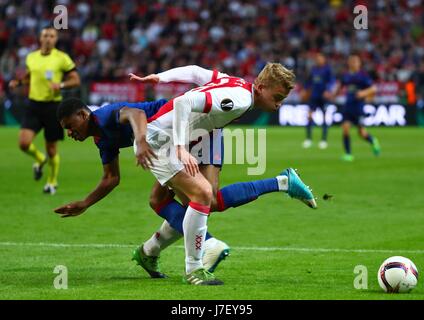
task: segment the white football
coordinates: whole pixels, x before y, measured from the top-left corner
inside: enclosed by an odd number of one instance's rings
[[[378,274],[378,281],[380,286],[385,292],[392,293],[401,293],[410,292],[417,285],[418,279],[418,270],[415,265],[410,259],[400,256],[395,256],[387,259],[383,262],[379,269]]]

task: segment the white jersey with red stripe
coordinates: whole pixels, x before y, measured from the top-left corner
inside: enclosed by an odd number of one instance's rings
[[[166,104],[152,117],[148,119],[147,140],[152,147],[157,148],[161,146],[170,139],[177,143],[174,141],[181,140],[181,137],[176,137],[175,130],[175,126],[182,126],[188,133],[185,140],[185,144],[197,139],[199,136],[218,128],[224,127],[241,116],[253,106],[253,85],[241,78],[233,77],[220,73],[200,68],[205,71],[202,76],[198,74],[198,79],[205,79],[207,71],[209,76],[212,72],[212,77],[211,81],[199,87],[193,89],[178,97],[171,100]],[[175,122],[176,113],[180,110],[175,110],[176,103],[182,104],[189,109],[186,113],[187,118],[185,123]]]

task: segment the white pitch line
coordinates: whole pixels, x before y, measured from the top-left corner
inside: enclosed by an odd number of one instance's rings
[[[329,248],[310,248],[288,247],[255,247],[230,247],[234,250],[247,251],[275,251],[298,252],[321,253],[383,253],[402,254],[406,253],[413,254],[424,254],[424,250],[390,249],[351,249]],[[133,248],[137,245],[123,244],[82,243],[81,244],[75,243],[58,243],[40,242],[36,243],[28,242],[0,242],[0,247],[15,246],[51,247],[83,248],[105,248],[103,249],[112,248]],[[178,245],[173,248],[184,248],[184,246]]]
[[[47,247],[68,247],[66,248],[72,247],[79,248],[77,247],[99,248],[132,248],[137,245],[114,244],[88,243],[83,244],[63,243],[52,243],[40,242],[36,243],[26,242],[0,242],[0,246],[24,246]]]

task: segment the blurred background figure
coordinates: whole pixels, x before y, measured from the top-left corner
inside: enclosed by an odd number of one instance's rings
[[[417,121],[418,126],[424,127],[424,62],[422,61],[419,68],[415,71],[412,77],[412,83],[415,84],[416,98]]]
[[[363,109],[365,101],[370,101],[374,96],[376,92],[376,88],[368,74],[361,70],[361,61],[359,55],[353,54],[348,57],[348,72],[343,75],[341,80],[341,84],[336,90],[335,94],[337,94],[344,85],[346,92],[346,101],[342,112],[343,116],[342,128],[344,153],[341,160],[348,161],[353,161],[354,159],[351,150],[350,128],[352,124],[357,126],[360,137],[371,144],[373,152],[377,157],[380,153],[380,146],[378,140],[367,132],[363,121],[365,114]]]
[[[67,54],[55,48],[58,38],[58,34],[57,30],[51,27],[44,27],[40,34],[40,49],[29,53],[26,57],[26,68],[27,70],[22,79],[14,79],[9,82],[9,86],[12,90],[21,85],[29,85],[29,104],[24,106],[23,117],[19,134],[19,148],[34,159],[33,170],[35,180],[41,179],[44,165],[48,164],[50,169],[46,184],[43,189],[44,193],[55,194],[58,184],[57,178],[58,176],[60,159],[57,149],[57,142],[65,137],[63,131],[56,117],[56,112],[62,97],[60,90],[68,88],[75,87],[80,85],[80,79],[76,69],[75,64]],[[34,138],[41,129],[44,129],[45,147],[46,155],[38,149],[33,142]],[[67,79],[63,82],[64,77]]]
[[[313,114],[318,108],[323,112],[322,133],[321,140],[318,146],[320,149],[324,149],[328,147],[327,140],[328,128],[325,117],[326,110],[326,106],[331,95],[331,90],[335,83],[335,79],[329,64],[327,64],[326,57],[321,53],[316,53],[314,58],[315,64],[310,72],[301,95],[304,97],[301,99],[309,102],[309,107],[306,131],[306,139],[303,143],[303,148],[308,148],[312,146],[312,129],[314,125]]]
[[[304,83],[309,71],[308,57],[321,51],[337,75],[345,70],[345,60],[352,50],[359,50],[365,66],[378,73],[380,80],[394,80],[404,64],[418,65],[424,58],[422,47],[423,29],[423,7],[419,1],[367,1],[369,20],[373,22],[369,30],[357,30],[352,26],[354,2],[350,1],[272,1],[268,0],[248,1],[176,1],[166,0],[153,2],[129,0],[125,1],[107,0],[101,1],[62,1],[67,5],[69,17],[69,30],[62,30],[58,48],[68,53],[74,58],[83,82],[98,80],[126,80],[128,73],[150,74],[178,66],[194,64],[218,69],[250,80],[260,71],[267,61],[279,62],[293,69],[300,83]],[[0,1],[0,55],[13,55],[18,61],[18,67],[28,52],[34,50],[37,43],[36,31],[48,24],[57,1],[26,0],[22,1]]]

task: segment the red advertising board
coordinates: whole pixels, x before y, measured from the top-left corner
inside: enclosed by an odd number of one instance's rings
[[[156,99],[164,98],[169,99],[178,96],[191,89],[194,85],[182,83],[164,83],[152,86],[139,83],[135,83],[131,82],[127,83],[111,82],[95,82],[90,85],[89,100],[90,104],[99,105],[105,102],[127,101],[131,102],[142,101],[146,100],[146,97],[152,96]],[[149,90],[152,90],[151,95],[147,94]]]
[[[130,83],[108,82],[93,82],[90,87],[89,100],[91,104],[99,105],[104,102],[127,101],[132,102],[141,101],[145,101],[145,94],[144,85],[137,83]]]

